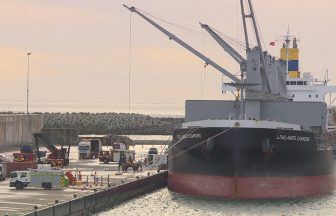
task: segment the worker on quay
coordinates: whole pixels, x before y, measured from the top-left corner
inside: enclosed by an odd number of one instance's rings
[[[129,157],[124,167],[125,167],[125,172],[127,172],[127,169],[130,167],[134,168],[133,167],[134,161],[130,155]]]
[[[124,155],[122,155],[119,161],[118,166],[118,172],[120,172],[120,167],[122,167],[122,171],[124,172],[125,171],[124,168],[126,166],[124,166],[126,163],[126,156]]]
[[[130,155],[127,162],[130,166],[131,165],[135,162],[134,161]]]

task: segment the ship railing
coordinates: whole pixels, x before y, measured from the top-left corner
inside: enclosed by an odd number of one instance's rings
[[[236,114],[229,114],[228,116],[228,120],[246,120],[247,118],[246,114],[241,114],[237,116]]]
[[[236,120],[237,119],[235,114],[229,114],[228,119],[229,120]]]
[[[239,120],[246,120],[247,118],[246,114],[243,114],[239,115]]]

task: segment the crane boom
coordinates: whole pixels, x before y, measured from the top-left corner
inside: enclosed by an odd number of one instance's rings
[[[215,32],[214,33],[213,29],[206,24],[204,24],[200,23],[201,27],[207,31],[217,42],[235,61],[241,65],[243,65],[246,61],[247,60],[243,57],[231,46],[221,37]]]
[[[202,59],[205,63],[210,65],[232,80],[236,83],[240,83],[241,81],[235,76],[229,72],[207,57],[202,54],[198,51],[189,45],[173,34],[152,20],[139,11],[134,7],[128,7],[126,4],[122,5],[132,12],[134,12],[144,19],[160,31],[169,37],[170,40],[174,40],[175,41],[182,46],[198,57]]]

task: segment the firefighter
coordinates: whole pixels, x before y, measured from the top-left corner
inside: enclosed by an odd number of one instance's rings
[[[122,155],[119,161],[118,166],[118,172],[120,172],[120,167],[122,167],[122,170],[124,173],[125,169],[126,159],[125,155]]]

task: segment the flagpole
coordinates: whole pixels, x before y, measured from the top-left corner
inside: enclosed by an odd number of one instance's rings
[[[27,132],[26,136],[27,142],[26,144],[30,143],[29,142],[30,127],[29,116],[29,84],[30,68],[30,58],[29,58],[31,54],[29,51],[27,54],[27,77],[26,94],[27,94],[26,97],[26,108],[27,124]]]

